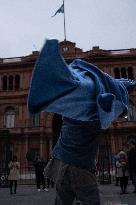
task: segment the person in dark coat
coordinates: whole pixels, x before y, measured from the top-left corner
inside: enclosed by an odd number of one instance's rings
[[[132,192],[136,193],[136,142],[135,140],[131,140],[127,143],[129,143],[129,147],[128,158],[128,163],[130,176],[132,180],[132,182],[134,186],[134,191]]]
[[[40,187],[42,183],[42,188],[44,191],[48,191],[48,190],[45,186],[45,181],[43,171],[44,173],[44,169],[46,165],[46,163],[39,157],[41,156],[37,155],[35,161],[34,159],[33,165],[35,169],[36,180],[37,190],[39,191],[41,190]]]

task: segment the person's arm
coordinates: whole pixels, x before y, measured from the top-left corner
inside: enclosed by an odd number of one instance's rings
[[[28,107],[29,111],[31,114],[35,114],[39,112],[44,110],[48,111],[48,106],[63,96],[64,96],[70,92],[77,87],[79,83],[78,80],[73,74],[70,70],[67,65],[64,61],[59,52],[59,48],[58,41],[56,40],[47,40],[42,49],[34,69],[32,76],[28,99]],[[50,110],[55,112],[55,106]]]
[[[122,78],[120,79],[116,79],[116,81],[118,81],[122,83],[127,89],[128,90],[133,87],[136,86],[136,81],[130,79],[126,79]]]
[[[20,169],[20,163],[18,161],[16,164],[16,168],[19,169]]]
[[[41,52],[33,72],[31,84],[28,97],[28,109],[31,114],[35,114],[41,112],[41,111],[52,112],[62,115],[62,116],[78,120],[89,121],[93,114],[97,117],[101,124],[101,128],[106,129],[110,126],[111,122],[119,117],[126,115],[128,108],[128,93],[123,83],[115,79],[107,74],[103,72],[95,66],[81,60],[75,60],[71,65],[67,66],[59,52],[58,44],[58,40],[47,40]],[[78,74],[74,74],[74,69],[79,69],[77,70],[82,73],[87,71],[87,75],[80,81]]]
[[[8,165],[9,169],[12,169],[13,167],[13,162],[12,161],[8,163],[10,164]]]
[[[122,167],[122,163],[120,161],[116,161],[116,167],[118,168]]]

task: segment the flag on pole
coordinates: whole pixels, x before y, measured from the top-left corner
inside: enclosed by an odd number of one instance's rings
[[[64,13],[64,2],[61,6],[55,13],[52,17],[53,17],[58,13]]]

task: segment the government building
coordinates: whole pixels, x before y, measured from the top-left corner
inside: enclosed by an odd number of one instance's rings
[[[30,55],[21,57],[7,58],[0,58],[0,167],[8,166],[5,163],[9,161],[13,155],[17,155],[22,167],[30,167],[36,154],[40,154],[41,157],[46,160],[50,158],[51,156],[52,149],[57,140],[61,128],[62,120],[61,116],[51,113],[41,113],[33,116],[29,114],[27,107],[27,100],[31,77],[34,66],[39,54],[39,51],[33,51]],[[88,51],[84,51],[81,49],[76,47],[75,43],[68,41],[60,42],[60,50],[66,62],[68,63],[72,62],[74,58],[79,58],[88,62],[96,65],[103,71],[116,78],[128,78],[136,81],[136,49],[132,48],[119,50],[104,50],[96,46]],[[112,155],[120,149],[127,149],[127,143],[129,139],[136,138],[136,87],[133,87],[129,92],[129,110],[128,115],[113,122],[109,129],[108,129],[101,134],[102,144],[101,149],[107,149],[107,155]]]

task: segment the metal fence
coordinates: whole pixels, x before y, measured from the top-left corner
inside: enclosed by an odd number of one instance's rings
[[[20,170],[20,176],[18,182],[19,184],[26,185],[24,184],[28,185],[32,185],[35,184],[35,172],[34,167],[30,166],[32,167],[21,167]],[[9,184],[8,179],[8,174],[9,174],[7,169],[3,168],[1,168],[0,171],[0,187],[8,187]]]
[[[20,178],[18,183],[21,184],[29,184],[30,185],[35,184],[35,171],[33,166],[28,166],[30,167],[21,167],[20,170]]]
[[[34,167],[21,167],[20,170],[20,177],[18,181],[18,184],[23,185],[35,185],[36,183],[35,176],[35,172],[33,168]],[[98,170],[96,174],[97,179],[98,183],[102,184],[105,183],[103,184],[108,184],[115,181],[115,171],[114,169],[110,169],[110,174],[106,169],[104,170]],[[6,170],[1,170],[0,173],[0,187],[7,187],[9,186],[8,177],[8,173],[7,175]]]
[[[8,185],[8,176],[7,169],[2,168],[4,169],[2,169],[1,167],[0,172],[0,187],[7,187]]]
[[[111,139],[110,136],[106,135],[102,137],[101,136],[101,140],[99,148],[99,153],[97,161],[97,172],[96,174],[98,182],[102,184],[106,183],[110,183],[114,181],[115,179],[115,168],[113,162],[113,158],[114,154],[112,150],[113,144],[114,144]],[[31,165],[33,164],[29,164],[29,166],[20,167],[20,178],[18,182],[20,184],[26,184],[30,185],[35,184],[35,171],[33,166]],[[7,186],[8,182],[8,160],[9,158],[7,156],[7,163],[6,161],[6,160],[1,160],[0,163],[0,186]],[[127,142],[129,139],[129,137],[122,137],[123,140],[122,141],[120,136],[116,136],[114,140],[115,142],[115,150],[119,150],[120,147],[122,147],[127,144]],[[10,153],[6,155],[9,156],[10,154]]]

